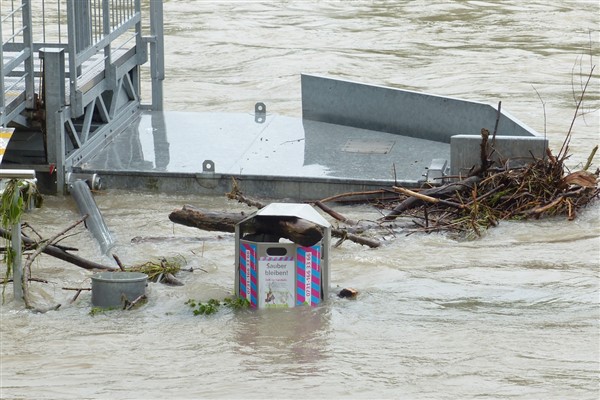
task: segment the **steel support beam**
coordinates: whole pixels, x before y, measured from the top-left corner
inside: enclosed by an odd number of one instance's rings
[[[65,149],[64,118],[62,112],[65,106],[65,58],[63,49],[49,48],[40,50],[40,57],[44,63],[44,93],[46,93],[45,102],[46,119],[45,136],[47,147],[47,160],[48,164],[54,164],[57,176],[57,193],[61,194],[65,194],[65,184],[64,180],[65,172]]]

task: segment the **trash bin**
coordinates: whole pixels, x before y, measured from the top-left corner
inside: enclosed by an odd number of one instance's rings
[[[140,296],[145,295],[148,275],[138,272],[100,272],[92,275],[92,304],[94,307],[109,308],[122,307],[125,300],[132,302]]]
[[[328,297],[330,280],[328,264],[331,235],[331,225],[309,204],[283,203],[271,203],[236,224],[235,233],[236,260],[235,291],[236,295],[248,300],[252,308],[285,308],[305,305],[316,306]]]

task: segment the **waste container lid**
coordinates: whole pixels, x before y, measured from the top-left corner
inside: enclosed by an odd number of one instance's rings
[[[331,224],[309,204],[295,203],[271,203],[244,219],[241,223],[257,216],[277,216],[296,217],[304,219],[326,228],[330,228]]]

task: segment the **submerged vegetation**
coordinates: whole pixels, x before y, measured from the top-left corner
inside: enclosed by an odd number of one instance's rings
[[[221,306],[227,307],[233,310],[247,309],[251,305],[247,299],[239,297],[231,298],[227,297],[222,302],[216,299],[211,299],[204,303],[193,299],[190,299],[184,303],[189,306],[192,310],[194,315],[209,315],[213,314],[217,312]]]
[[[11,231],[16,226],[21,225],[21,218],[23,214],[30,206],[41,207],[42,203],[42,197],[37,188],[35,183],[29,180],[13,179],[9,179],[2,189],[0,200],[0,220],[1,228],[7,231]],[[6,285],[13,273],[16,252],[12,247],[12,241],[6,238],[5,242],[6,246],[3,252],[2,259],[6,266],[6,272],[3,281],[3,301],[4,299],[4,290]]]

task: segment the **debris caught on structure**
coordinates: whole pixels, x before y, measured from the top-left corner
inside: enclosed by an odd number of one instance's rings
[[[353,288],[344,288],[339,292],[338,297],[342,298],[355,299],[358,295],[359,291]]]

